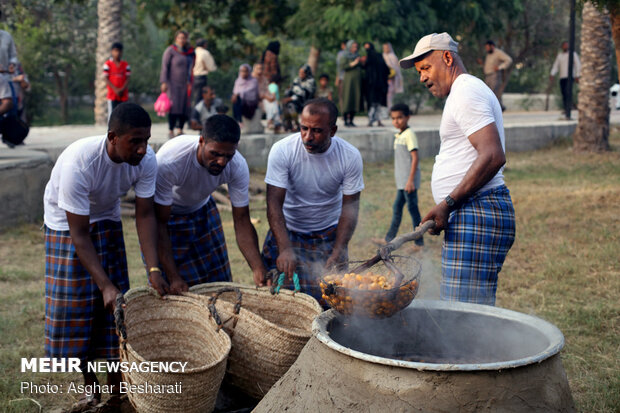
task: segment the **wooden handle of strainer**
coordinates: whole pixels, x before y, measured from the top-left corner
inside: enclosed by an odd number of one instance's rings
[[[391,253],[401,247],[404,243],[416,240],[420,238],[429,230],[435,227],[436,223],[432,220],[429,220],[418,226],[415,231],[400,236],[394,239],[386,245],[379,249],[379,253],[384,260],[385,260],[389,257]]]

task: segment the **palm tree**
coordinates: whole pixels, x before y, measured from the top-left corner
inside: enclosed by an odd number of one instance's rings
[[[609,150],[609,88],[611,80],[611,25],[609,16],[605,9],[599,10],[589,1],[584,3],[582,15],[581,48],[582,73],[580,79],[580,89],[578,102],[579,120],[573,142],[573,150],[579,152],[600,152]]]
[[[107,115],[106,84],[102,69],[105,62],[109,55],[112,43],[121,41],[121,32],[122,26],[121,22],[122,0],[99,0],[97,9],[98,17],[97,49],[96,54],[95,91],[95,105],[94,112],[96,125],[107,125]]]

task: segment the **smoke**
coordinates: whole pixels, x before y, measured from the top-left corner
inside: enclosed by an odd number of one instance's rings
[[[434,262],[430,256],[431,253],[428,250],[422,249],[418,258],[421,264],[420,286],[416,298],[419,299],[431,299],[438,300],[440,297],[441,269],[439,265]]]
[[[338,316],[329,326],[330,338],[345,346],[361,352],[387,358],[395,358],[410,361],[430,363],[470,364],[504,362],[531,356],[539,353],[549,345],[549,341],[543,332],[521,321],[491,315],[448,309],[437,309],[421,307],[410,307],[387,319],[377,320],[353,316],[349,317]]]

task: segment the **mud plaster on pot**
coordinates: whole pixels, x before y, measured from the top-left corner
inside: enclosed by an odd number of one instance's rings
[[[424,371],[369,363],[332,350],[313,337],[304,348],[299,358],[256,407],[255,412],[300,412],[305,411],[326,412],[388,412],[392,413],[417,411],[432,412],[477,412],[481,411],[522,412],[575,411],[573,402],[559,355],[555,355],[540,363],[501,371],[455,372],[442,372]]]

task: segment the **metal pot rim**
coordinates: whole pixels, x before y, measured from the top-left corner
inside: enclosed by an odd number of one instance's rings
[[[498,307],[476,304],[445,301],[415,299],[409,307],[432,309],[450,310],[487,315],[525,324],[536,329],[547,337],[550,344],[543,350],[534,355],[524,358],[500,362],[472,364],[429,363],[413,362],[376,356],[361,352],[344,346],[330,338],[327,328],[330,321],[340,315],[334,310],[329,310],[321,314],[314,319],[312,327],[313,335],[320,341],[331,349],[361,360],[379,364],[419,370],[440,371],[463,371],[500,370],[519,367],[541,362],[558,353],[563,347],[565,342],[563,334],[556,326],[538,317]]]

